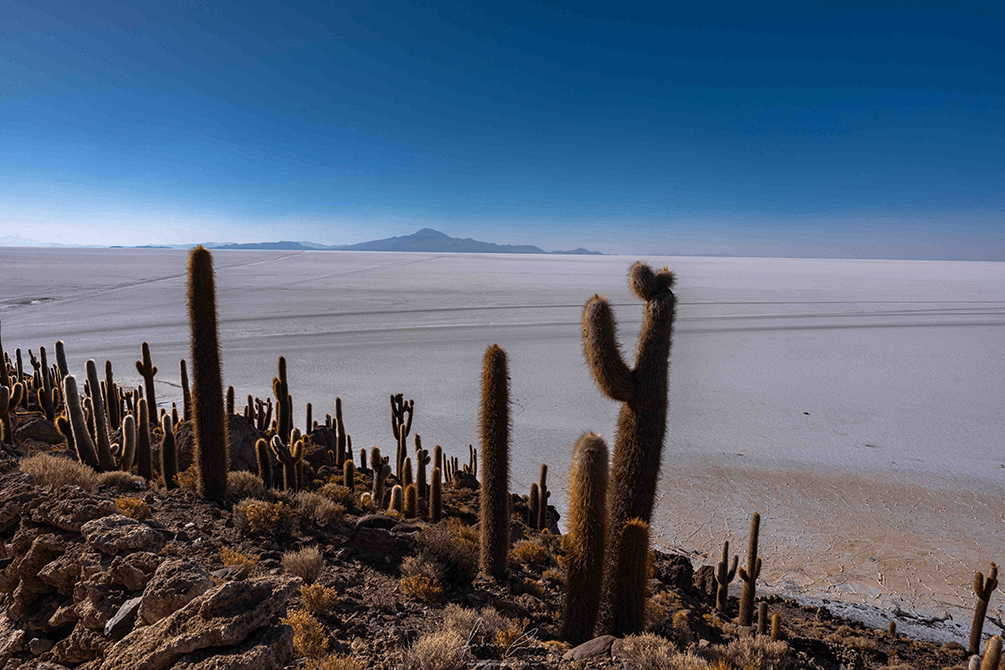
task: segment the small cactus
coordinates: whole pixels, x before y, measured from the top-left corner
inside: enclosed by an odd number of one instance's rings
[[[283,443],[279,436],[278,434],[272,438],[270,446],[283,468],[283,473],[284,489],[292,492],[298,490],[298,479],[299,459],[297,458],[298,450],[302,457],[302,443],[298,441],[294,446],[293,450]]]
[[[150,352],[149,344],[145,340],[141,346],[142,360],[136,362],[136,368],[138,373],[143,377],[145,386],[145,396],[147,399],[149,416],[157,417],[157,408],[154,387],[154,377],[157,372],[157,367],[153,365]]]
[[[438,523],[442,517],[442,493],[441,472],[439,468],[433,468],[431,475],[429,511],[429,520],[433,523]]]
[[[390,395],[390,401],[392,413],[392,430],[397,446],[396,468],[395,473],[400,480],[402,475],[403,462],[407,452],[407,437],[411,428],[414,409],[414,400],[410,400],[406,403],[403,399],[403,394]]]
[[[770,637],[771,641],[780,641],[782,638],[781,619],[781,615],[779,612],[775,612],[771,618],[771,628]],[[890,622],[894,624],[894,630],[895,628],[895,622]]]
[[[766,635],[768,631],[768,612],[767,614],[768,607],[767,603],[763,601],[759,603],[758,610],[758,616],[757,623],[759,635]]]
[[[106,396],[107,394],[106,408],[109,426],[113,431],[118,430],[121,425],[122,418],[119,412],[119,403],[113,376],[112,364],[110,360],[106,360],[104,365]]]
[[[178,472],[178,462],[176,444],[172,421],[170,416],[165,415],[161,422],[163,434],[160,450],[161,468],[165,489],[173,489],[178,487],[175,478]]]
[[[343,482],[345,486],[349,488],[350,492],[354,492],[355,488],[355,469],[351,457],[344,460],[343,469]]]
[[[400,514],[402,512],[403,504],[403,491],[401,485],[394,485],[391,491],[390,503],[387,510],[396,512]]]
[[[385,481],[391,474],[391,469],[390,465],[381,463],[379,460],[376,462],[372,462],[374,477],[372,491],[372,498],[378,510],[382,506],[385,495]]]
[[[133,463],[135,458],[136,444],[136,426],[134,417],[130,413],[122,420],[123,450],[119,469],[125,472],[131,472]]]
[[[548,516],[548,500],[550,493],[547,487],[547,476],[548,468],[547,464],[542,464],[540,468],[538,494],[540,499],[537,506],[538,516],[536,523],[536,527],[540,530],[545,530],[548,526],[547,522]]]
[[[738,556],[734,556],[731,563],[729,561],[729,542],[725,541],[722,548],[722,553],[720,561],[716,565],[714,575],[717,584],[716,599],[716,608],[723,613],[727,613],[728,599],[728,586],[734,578],[737,570],[738,560]]]
[[[739,569],[739,575],[743,582],[743,588],[741,596],[739,619],[739,626],[750,626],[753,621],[753,612],[756,588],[756,582],[761,570],[761,559],[757,556],[760,516],[756,512],[751,519],[747,553],[747,567]]]
[[[538,483],[532,483],[530,487],[530,491],[528,499],[528,523],[531,528],[538,529],[539,512],[538,511],[540,502],[539,487]]]
[[[976,573],[974,580],[974,592],[977,598],[969,643],[969,651],[970,655],[979,654],[984,622],[990,598],[998,585],[997,572],[997,566],[992,562],[986,580],[981,572]]]
[[[492,345],[485,353],[481,387],[481,445],[484,474],[479,496],[480,538],[480,570],[487,575],[499,579],[506,575],[509,550],[509,507],[510,503],[509,482],[509,402],[507,360],[505,351],[497,345]]]
[[[414,519],[417,515],[417,486],[413,483],[406,486],[404,490],[404,506],[403,510],[405,519]]]
[[[256,442],[255,448],[258,467],[258,474],[267,488],[272,488],[273,482],[271,459],[269,452],[268,442],[264,439],[259,438]]]
[[[647,523],[640,519],[631,519],[623,527],[620,537],[619,546],[623,548],[619,556],[612,581],[619,596],[615,602],[610,633],[620,637],[641,632],[645,624],[645,609],[649,547],[649,528]]]
[[[183,410],[183,421],[191,421],[191,398],[186,360],[181,358],[179,364],[182,390]]]

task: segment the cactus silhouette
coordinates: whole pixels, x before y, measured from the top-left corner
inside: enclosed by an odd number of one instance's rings
[[[298,441],[294,446],[292,451],[283,443],[278,435],[273,437],[270,445],[272,449],[283,468],[283,477],[285,490],[290,491],[296,491],[298,487],[298,477],[297,472],[299,465],[299,460],[297,456],[299,444],[300,448],[300,453],[302,456],[302,444]]]
[[[392,430],[397,446],[396,468],[395,473],[400,480],[402,476],[403,462],[407,452],[407,437],[411,428],[414,409],[414,400],[410,400],[406,403],[403,399],[403,394],[390,395],[390,401],[392,413]]]
[[[622,528],[619,545],[623,548],[618,558],[613,581],[619,597],[614,603],[609,633],[620,637],[641,632],[644,628],[649,546],[649,528],[646,522],[636,518],[628,521]]]
[[[55,347],[57,366],[59,370],[61,379],[69,375],[69,371],[66,359],[64,343],[60,340],[55,343]],[[2,382],[2,374],[0,374],[0,382]],[[2,351],[2,346],[0,346],[0,351]]]
[[[739,575],[743,582],[739,615],[739,626],[750,626],[753,622],[753,612],[757,579],[761,570],[761,559],[757,556],[760,516],[756,512],[751,519],[747,553],[747,563],[746,568],[739,568]]]
[[[431,475],[429,513],[429,518],[431,522],[436,523],[440,521],[442,517],[442,493],[441,472],[440,468],[433,468]]]
[[[235,406],[235,391],[233,386],[228,386],[226,394],[226,415],[229,416],[234,414]]]
[[[154,377],[157,372],[156,366],[153,366],[148,343],[144,341],[141,346],[142,356],[142,360],[136,362],[136,368],[139,374],[143,377],[145,386],[145,396],[147,400],[149,416],[153,417],[157,417],[157,408],[154,387]]]
[[[418,498],[416,485],[414,483],[406,486],[404,492],[404,506],[403,510],[405,519],[414,519],[417,515],[417,498]]]
[[[113,377],[113,371],[111,361],[106,360],[104,365],[106,396],[106,409],[109,427],[114,431],[120,429],[122,418],[119,412],[120,409],[117,394],[115,390],[116,386]]]
[[[292,443],[291,434],[293,428],[292,411],[292,400],[289,392],[287,376],[287,363],[284,356],[280,356],[278,360],[278,375],[273,380],[273,390],[276,400],[277,434],[284,443]]]
[[[349,488],[350,492],[355,492],[355,468],[351,457],[344,460],[343,469],[343,484]]]
[[[417,493],[420,498],[428,498],[428,488],[426,472],[426,468],[430,464],[431,460],[428,450],[422,449],[418,449],[416,453],[416,482],[418,490]]]
[[[383,500],[385,496],[385,482],[391,473],[391,467],[387,464],[383,464],[378,460],[371,463],[374,474],[372,493],[372,498],[378,510],[382,508]]]
[[[352,461],[352,452],[347,440],[348,436],[346,431],[342,413],[342,403],[340,397],[336,397],[335,404],[335,415],[333,424],[336,435],[336,465],[341,466],[347,460]]]
[[[403,491],[401,485],[394,485],[391,490],[390,502],[387,510],[402,513],[403,501]]]
[[[509,404],[507,358],[504,350],[497,345],[491,345],[485,353],[481,385],[481,447],[483,462],[483,480],[479,495],[480,537],[480,568],[485,574],[498,579],[506,575],[509,549],[509,507],[510,501],[508,468],[509,464]]]
[[[548,500],[550,493],[547,487],[547,476],[548,468],[547,464],[542,464],[540,469],[538,493],[540,498],[538,506],[538,518],[536,521],[536,528],[543,530],[547,528],[548,510]]]
[[[54,410],[56,403],[56,397],[53,391],[51,372],[47,365],[46,352],[45,347],[40,347],[41,370],[42,386],[36,393],[39,405],[46,419],[53,422],[55,418]]]
[[[530,491],[528,499],[528,523],[532,529],[538,529],[540,496],[538,483],[532,483],[530,487]]]
[[[172,421],[170,416],[166,415],[162,419],[161,423],[163,434],[160,450],[161,468],[165,489],[172,489],[177,488],[177,484],[175,478],[178,472],[178,463],[176,443]]]
[[[92,390],[91,399],[92,403],[95,433],[96,451],[100,468],[104,471],[110,471],[116,469],[115,460],[112,455],[107,428],[107,423],[102,396],[100,392],[100,384],[95,361],[89,358],[86,364],[86,371],[88,382]]]
[[[758,616],[757,623],[759,635],[766,635],[768,631],[768,607],[767,603],[762,601],[758,607]]]
[[[188,306],[191,335],[192,383],[192,405],[197,471],[197,493],[204,499],[221,500],[226,496],[227,474],[229,468],[227,422],[225,414],[218,336],[215,285],[212,257],[208,250],[199,245],[190,252],[188,270]]]
[[[9,444],[14,444],[13,434],[14,430],[14,412],[25,394],[23,383],[14,383],[13,387],[4,386],[0,386],[0,440]]]
[[[79,461],[95,469],[99,468],[98,460],[86,422],[83,411],[75,377],[71,375],[66,375],[63,380],[63,395],[75,446]],[[7,389],[0,389],[1,394]],[[19,383],[16,388],[22,388]]]
[[[969,651],[970,655],[979,654],[984,622],[990,598],[998,585],[997,572],[997,566],[992,562],[986,580],[981,572],[976,573],[974,580],[974,592],[977,598],[969,643]]]
[[[127,415],[122,421],[121,429],[123,438],[123,444],[122,455],[120,460],[119,469],[125,472],[131,472],[133,463],[135,458],[136,444],[136,429],[135,420],[132,415]]]
[[[183,417],[184,421],[191,421],[191,398],[186,360],[181,358],[179,364],[182,390],[183,410]]]
[[[717,584],[716,599],[716,608],[721,612],[725,614],[727,612],[728,600],[728,586],[734,578],[737,570],[738,560],[738,556],[734,556],[731,564],[729,561],[729,542],[725,541],[722,547],[722,554],[720,559],[715,566],[714,576]]]
[[[565,606],[561,636],[566,641],[575,646],[592,638],[599,611],[606,535],[606,496],[608,472],[608,452],[606,442],[596,433],[585,433],[575,445],[569,482],[570,488],[567,537]]]

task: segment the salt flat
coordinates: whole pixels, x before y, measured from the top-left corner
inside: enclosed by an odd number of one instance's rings
[[[742,553],[750,513],[762,512],[763,577],[770,589],[931,612],[944,609],[958,619],[970,604],[973,573],[1005,558],[1005,517],[1000,510],[1005,486],[1003,391],[1005,387],[1005,265],[994,263],[665,257],[644,259],[678,272],[678,314],[671,366],[668,432],[655,534],[660,542],[698,555],[714,554],[724,538]],[[477,441],[480,362],[486,346],[498,342],[509,354],[512,400],[512,489],[526,493],[542,461],[550,466],[554,502],[562,511],[571,447],[584,430],[595,430],[612,441],[618,405],[600,396],[583,362],[580,335],[581,306],[596,292],[613,302],[626,355],[632,358],[642,310],[624,282],[632,257],[215,251],[225,384],[234,384],[238,398],[269,393],[278,355],[286,355],[297,417],[309,400],[322,418],[339,394],[355,446],[392,446],[387,395],[400,392],[416,400],[414,431],[458,457]],[[71,368],[81,374],[85,359],[112,360],[119,381],[140,383],[133,366],[144,340],[152,344],[160,401],[179,400],[178,360],[188,354],[188,327],[185,306],[185,251],[0,249],[0,315],[7,352],[65,341]]]

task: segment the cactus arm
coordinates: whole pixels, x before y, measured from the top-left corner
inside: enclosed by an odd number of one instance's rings
[[[635,384],[633,372],[624,362],[617,339],[615,320],[609,304],[605,298],[596,295],[585,305],[582,319],[583,331],[584,353],[592,376],[602,392],[612,399],[628,403],[632,398]]]

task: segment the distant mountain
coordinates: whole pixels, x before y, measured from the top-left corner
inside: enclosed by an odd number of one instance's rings
[[[571,251],[546,252],[538,247],[530,245],[500,245],[493,243],[478,241],[471,238],[455,238],[430,228],[424,228],[411,235],[390,238],[349,245],[327,247],[331,249],[354,251],[433,252],[438,253],[508,253],[541,254],[553,253],[558,254],[583,254],[600,255],[600,252],[592,252],[581,248]]]
[[[213,249],[252,250],[295,250],[300,251],[309,250],[324,249],[331,248],[312,244],[308,245],[301,242],[281,241],[279,242],[247,243],[234,243],[218,245],[213,245]]]

